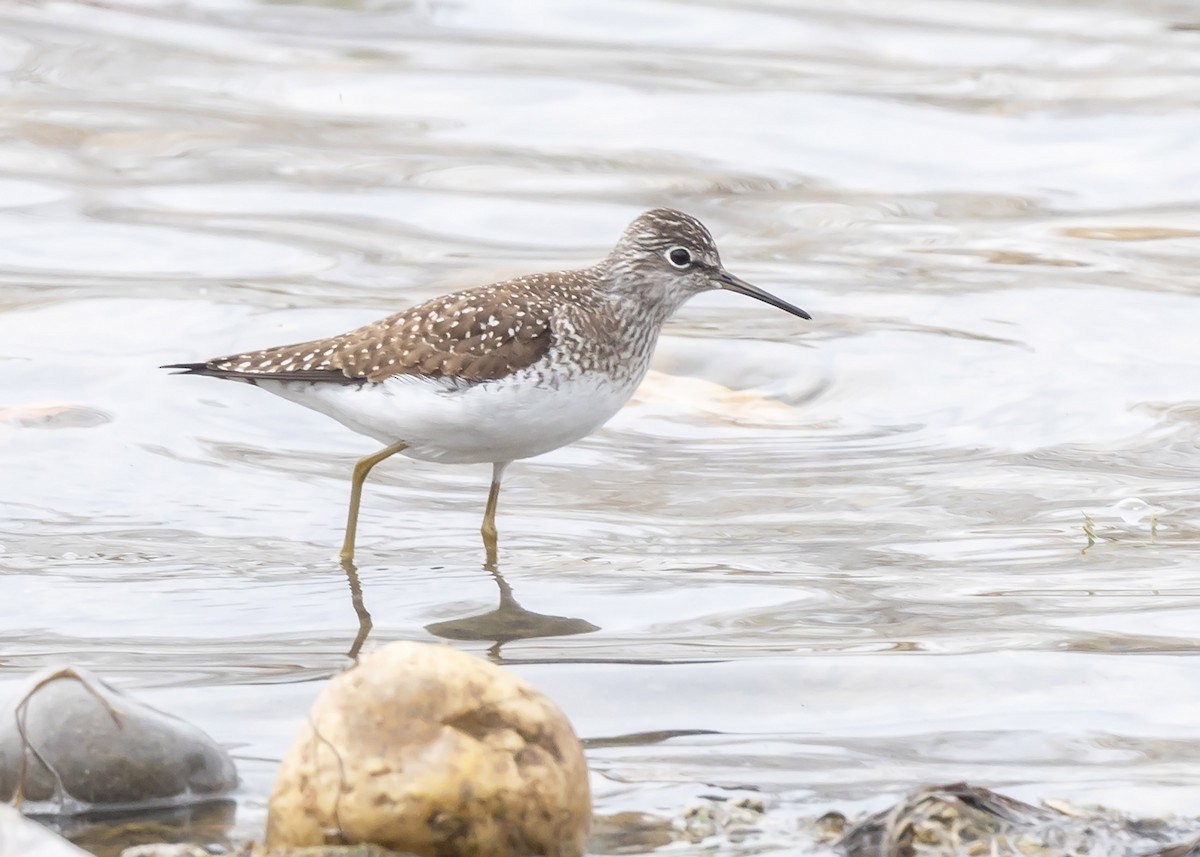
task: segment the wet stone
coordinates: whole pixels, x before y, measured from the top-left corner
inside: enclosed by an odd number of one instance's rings
[[[266,847],[369,843],[431,857],[575,857],[581,853],[591,814],[586,764],[578,741],[564,715],[550,701],[520,679],[487,662],[445,646],[413,643],[394,643],[364,657],[357,666],[333,678],[318,697],[282,763],[270,797]]]
[[[0,407],[0,425],[5,423],[22,428],[90,428],[111,422],[112,417],[104,411],[83,405],[62,404],[51,405],[16,407]]]
[[[0,803],[0,854],[4,857],[76,857],[89,857],[88,852],[82,850],[36,822],[28,819],[11,807]]]
[[[232,790],[238,782],[235,766],[228,754],[200,729],[180,719],[160,711],[103,682],[85,669],[59,668],[39,672],[0,713],[0,799],[17,801],[26,814],[65,814],[181,805],[215,798]]]
[[[959,783],[924,787],[910,792],[894,807],[849,824],[837,847],[845,857],[988,857],[1000,852],[1039,857],[1058,855],[1106,854],[1128,857],[1191,857],[1197,842],[1194,825],[1180,827],[1130,818],[1101,808],[1080,809],[1061,802],[1047,802],[1038,807],[978,786]]]
[[[718,836],[730,842],[741,842],[757,833],[766,811],[765,803],[757,797],[744,796],[725,800],[708,799],[684,809],[681,817],[683,836],[688,842],[697,843]]]

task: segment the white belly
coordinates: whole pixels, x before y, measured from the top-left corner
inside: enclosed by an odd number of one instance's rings
[[[351,429],[387,444],[403,441],[409,446],[402,454],[416,459],[452,463],[504,462],[538,455],[583,438],[608,421],[631,396],[640,378],[618,382],[603,373],[584,373],[569,379],[550,375],[549,381],[529,370],[509,378],[458,389],[414,376],[400,376],[362,386],[256,380],[256,384],[267,391],[327,415]]]

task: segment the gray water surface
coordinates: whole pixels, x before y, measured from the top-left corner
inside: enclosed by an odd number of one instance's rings
[[[639,210],[666,203],[700,216],[716,234],[727,268],[813,313],[808,323],[731,294],[697,298],[670,324],[645,387],[605,429],[579,444],[511,467],[501,501],[499,573],[525,614],[515,634],[483,635],[475,618],[501,601],[477,539],[489,468],[390,461],[372,475],[359,528],[359,581],[375,626],[367,642],[444,639],[509,666],[557,700],[589,743],[597,811],[676,814],[700,797],[759,793],[775,811],[806,815],[880,807],[914,784],[965,779],[1022,797],[1101,802],[1131,813],[1196,813],[1200,793],[1200,447],[1200,13],[1191,2],[977,2],[973,0],[736,2],[302,2],[93,0],[0,5],[0,691],[49,663],[79,664],[200,725],[235,750],[243,775],[234,838],[258,835],[273,769],[324,677],[342,667],[359,625],[337,560],[350,465],[374,443],[250,386],[170,376],[156,366],[337,333],[452,288],[598,260]]]

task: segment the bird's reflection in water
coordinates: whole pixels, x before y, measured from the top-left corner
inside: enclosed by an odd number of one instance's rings
[[[502,645],[513,640],[574,635],[600,630],[597,626],[583,619],[542,614],[526,610],[514,598],[512,590],[493,561],[483,566],[493,577],[499,589],[500,601],[495,609],[472,616],[427,625],[426,630],[438,637],[455,640],[491,640],[494,644],[487,650],[490,657],[498,659]]]
[[[347,655],[350,660],[356,660],[361,649],[373,627],[372,619],[364,604],[361,584],[357,568],[351,560],[343,558],[340,562],[341,567],[346,575],[351,594],[353,607],[357,617],[359,625],[356,635]]]
[[[452,640],[475,641],[484,640],[494,642],[487,651],[490,657],[497,659],[504,644],[514,640],[575,635],[599,630],[599,627],[583,619],[542,614],[525,609],[516,601],[511,587],[501,574],[493,552],[489,551],[483,569],[491,574],[499,589],[499,604],[495,609],[472,616],[427,625],[424,629],[436,636]],[[364,604],[362,590],[356,567],[349,561],[343,561],[342,566],[349,584],[354,608],[359,622],[358,631],[347,655],[351,660],[356,659],[373,626],[371,617]]]

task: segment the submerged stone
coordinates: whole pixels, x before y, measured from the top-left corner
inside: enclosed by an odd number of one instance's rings
[[[106,683],[85,669],[61,668],[39,672],[0,713],[0,799],[18,802],[26,814],[60,814],[168,806],[215,798],[233,789],[237,783],[236,768],[228,753],[197,727],[148,705]]]
[[[586,765],[580,745],[565,716],[550,701],[520,679],[490,663],[445,646],[411,643],[395,643],[362,658],[357,666],[333,678],[318,697],[282,763],[270,797],[266,847],[369,843],[430,857],[576,857],[581,854],[591,815]]]

